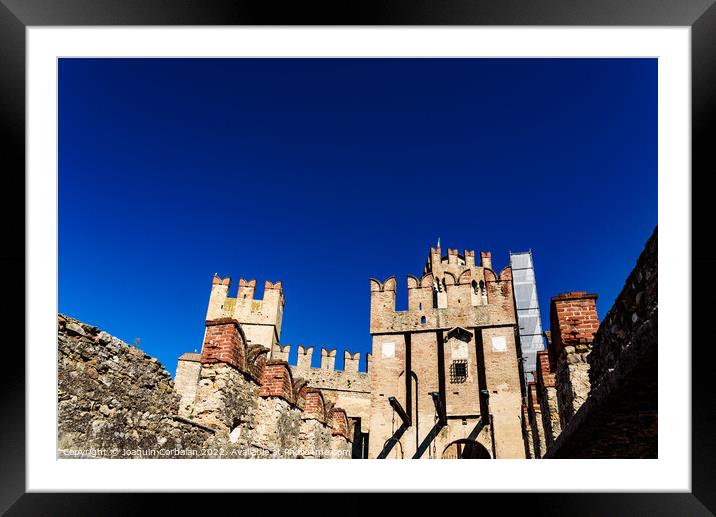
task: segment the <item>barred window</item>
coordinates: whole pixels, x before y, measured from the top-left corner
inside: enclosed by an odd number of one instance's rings
[[[464,383],[467,378],[467,360],[454,360],[450,367],[450,383],[455,384]]]

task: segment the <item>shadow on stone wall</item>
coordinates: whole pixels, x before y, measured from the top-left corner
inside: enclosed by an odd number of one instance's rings
[[[548,450],[544,458],[656,458],[658,453],[658,422],[657,413],[658,391],[657,351],[658,337],[658,281],[657,258],[658,238],[656,228],[610,311],[601,323],[594,339],[592,350],[588,357],[590,386],[589,396]]]
[[[193,450],[200,451],[214,433],[210,428],[194,424],[176,416],[180,397],[174,392],[171,377],[159,361],[99,329],[63,315],[58,315],[58,457],[105,457],[116,458],[139,457],[185,457],[181,451]]]

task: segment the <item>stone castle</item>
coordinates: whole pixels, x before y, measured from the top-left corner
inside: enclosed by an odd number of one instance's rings
[[[214,276],[206,317],[206,333],[201,353],[186,353],[180,357],[174,382],[181,397],[180,414],[211,424],[203,408],[213,393],[205,388],[202,372],[208,365],[224,363],[241,369],[246,356],[265,355],[265,364],[292,379],[301,379],[307,389],[319,389],[323,399],[347,414],[355,456],[371,458],[413,458],[465,454],[465,450],[476,457],[525,458],[521,424],[522,391],[516,336],[517,328],[510,268],[494,273],[489,252],[482,252],[477,265],[474,251],[467,250],[462,254],[450,248],[444,257],[439,247],[431,249],[421,278],[408,276],[408,311],[395,311],[396,279],[370,280],[372,353],[366,358],[367,372],[358,372],[359,354],[344,352],[345,366],[342,372],[334,369],[336,351],[322,349],[320,368],[311,368],[313,348],[299,346],[297,365],[288,366],[289,345],[281,345],[280,338],[284,299],[281,282],[265,282],[263,301],[254,299],[255,281],[240,280],[235,297],[229,297],[230,279]]]
[[[94,446],[149,447],[169,443],[174,451],[189,448],[203,450],[202,457],[483,458],[609,457],[609,436],[628,435],[633,447],[622,447],[618,457],[656,457],[656,231],[603,326],[598,323],[594,294],[573,291],[552,297],[548,351],[538,352],[534,381],[525,380],[511,268],[493,269],[491,252],[481,252],[477,263],[474,251],[430,249],[421,277],[407,275],[408,309],[396,312],[396,279],[370,280],[370,330],[373,351],[366,356],[366,372],[359,370],[360,354],[344,351],[345,369],[335,370],[336,350],[321,349],[320,367],[312,368],[313,347],[297,346],[297,365],[288,365],[290,346],[281,342],[281,327],[285,301],[281,282],[265,282],[263,300],[255,299],[256,280],[239,280],[235,296],[230,296],[231,279],[213,276],[201,351],[180,356],[173,384],[152,358],[97,329],[60,316],[60,441],[67,447],[90,443]],[[614,417],[616,427],[602,437],[605,412]],[[633,428],[641,430],[639,446],[634,445]],[[641,398],[631,389],[638,380]],[[127,385],[134,391],[123,399]],[[86,393],[95,395],[90,405]],[[142,399],[141,409],[132,405]]]

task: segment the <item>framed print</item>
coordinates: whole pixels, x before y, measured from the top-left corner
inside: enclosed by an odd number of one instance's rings
[[[360,504],[362,492],[479,492],[513,508],[554,513],[619,514],[638,508],[645,514],[707,514],[714,511],[712,413],[704,340],[697,331],[708,318],[712,253],[692,234],[711,219],[697,197],[709,190],[699,183],[713,160],[707,131],[712,124],[716,9],[709,1],[651,4],[449,2],[440,8],[412,3],[363,4],[354,11],[266,11],[248,3],[83,3],[2,0],[3,113],[7,166],[7,313],[24,334],[24,353],[7,353],[2,507],[8,514],[128,512],[135,492],[355,492],[348,501]],[[11,223],[24,208],[24,231]]]

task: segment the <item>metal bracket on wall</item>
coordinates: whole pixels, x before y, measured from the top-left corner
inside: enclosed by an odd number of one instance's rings
[[[438,418],[438,424],[442,427],[447,426],[447,417],[446,413],[445,408],[442,403],[439,392],[431,392],[431,394]]]
[[[388,398],[390,404],[403,422],[401,425],[385,443],[382,451],[378,454],[377,459],[385,459],[394,447],[397,444],[407,428],[412,424],[410,419],[396,398],[392,396]]]
[[[483,425],[490,425],[490,419],[489,414],[490,416],[489,405],[489,391],[485,389],[480,390],[480,395],[484,402],[484,406],[486,410],[483,416]]]
[[[395,397],[392,396],[388,398],[390,404],[396,412],[401,419],[405,425],[410,426],[411,424],[411,420]]]

